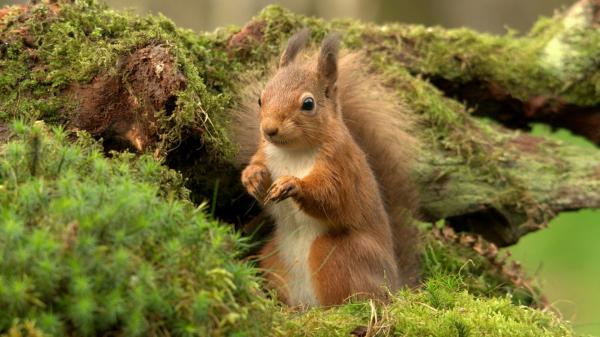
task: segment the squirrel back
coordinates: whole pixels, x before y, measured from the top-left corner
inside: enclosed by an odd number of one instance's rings
[[[394,245],[400,278],[403,285],[416,286],[419,277],[420,263],[420,236],[418,230],[413,223],[412,217],[416,211],[418,200],[416,189],[410,178],[410,171],[418,146],[418,141],[414,134],[414,123],[405,107],[393,92],[383,86],[381,77],[368,73],[368,61],[362,53],[352,53],[341,57],[339,63],[337,86],[343,119],[353,138],[365,154],[379,186],[394,236]],[[266,80],[272,77],[272,72],[267,74],[249,74],[241,79],[242,89],[235,104],[228,112],[232,119],[231,136],[240,149],[235,161],[241,166],[248,164],[252,156],[257,150],[260,140],[260,122],[257,99],[265,85]]]

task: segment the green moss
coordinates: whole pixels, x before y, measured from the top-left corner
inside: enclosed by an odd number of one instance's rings
[[[224,172],[233,172],[226,162],[236,153],[226,133],[229,121],[224,112],[235,97],[235,75],[246,69],[264,72],[279,54],[281,46],[292,33],[305,25],[312,29],[312,42],[318,42],[331,30],[343,31],[345,47],[366,50],[376,71],[381,73],[420,118],[423,143],[432,144],[432,156],[453,156],[465,160],[476,174],[507,181],[514,179],[500,169],[497,160],[490,160],[490,152],[484,145],[495,132],[484,132],[479,122],[471,120],[464,105],[450,99],[416,73],[468,82],[474,78],[498,82],[517,96],[530,97],[531,91],[544,92],[558,86],[558,78],[549,78],[535,61],[555,24],[539,26],[531,37],[518,38],[510,35],[502,37],[480,34],[465,29],[447,31],[436,28],[397,25],[379,26],[346,20],[327,22],[320,19],[296,15],[277,6],[268,6],[254,20],[263,24],[260,46],[250,46],[247,51],[238,53],[227,49],[227,42],[235,28],[199,35],[178,28],[165,17],[141,17],[108,9],[91,1],[78,1],[73,5],[61,5],[56,16],[46,4],[34,5],[26,20],[17,20],[18,16],[9,16],[0,35],[9,37],[15,29],[27,30],[35,47],[27,47],[22,40],[9,41],[5,56],[0,59],[0,98],[0,118],[7,120],[15,117],[61,123],[69,121],[70,107],[61,94],[72,83],[86,83],[100,73],[117,73],[119,59],[137,48],[149,44],[162,44],[169,48],[186,80],[186,88],[178,94],[177,110],[170,116],[159,113],[160,141],[157,145],[162,157],[177,149],[192,134],[203,134],[194,147],[203,149],[186,165],[179,165],[198,195],[194,200],[211,199],[215,179],[230,180],[224,174],[210,175],[211,170],[198,169],[197,160],[213,167],[225,167]],[[229,194],[220,195],[219,203],[225,205]],[[228,184],[222,190],[229,191],[234,188]]]
[[[451,80],[466,82],[477,79],[496,83],[507,89],[517,97],[522,98],[528,98],[526,90],[535,90],[544,87],[554,88],[559,84],[557,79],[549,78],[550,82],[542,82],[540,71],[537,62],[539,48],[511,35],[503,36],[498,36],[476,33],[467,29],[445,30],[438,28],[428,28],[420,26],[412,26],[403,31],[404,37],[410,41],[414,41],[414,54],[418,56],[411,67],[413,71],[425,74],[438,75]],[[532,77],[522,76],[524,72]],[[543,44],[543,41],[537,43]]]
[[[20,118],[31,122],[40,119],[55,125],[66,125],[73,115],[74,103],[63,95],[74,85],[88,83],[98,75],[128,76],[119,72],[121,60],[133,51],[148,45],[160,45],[167,48],[175,61],[175,68],[186,78],[185,89],[177,93],[177,105],[173,113],[158,112],[159,142],[148,151],[165,158],[182,147],[182,143],[192,140],[194,148],[185,148],[192,154],[188,164],[178,166],[185,174],[190,187],[194,190],[194,200],[198,203],[211,198],[215,179],[226,180],[231,174],[227,163],[236,152],[226,133],[228,119],[223,112],[232,100],[232,83],[236,79],[230,75],[239,67],[236,59],[229,56],[226,49],[228,35],[223,33],[197,34],[192,31],[176,28],[172,21],[162,16],[137,16],[131,13],[114,11],[94,1],[80,0],[71,5],[62,2],[58,7],[42,3],[31,6],[28,14],[5,16],[0,27],[0,41],[6,42],[6,47],[0,56],[0,122]],[[220,172],[194,169],[189,166],[199,160],[200,164],[227,168]],[[224,198],[233,197],[232,194],[219,194],[219,204],[227,204]],[[26,31],[27,41],[19,38],[15,31]],[[229,185],[222,189],[226,191],[233,188]]]
[[[516,305],[539,306],[541,297],[539,290],[534,288],[528,289],[517,287],[507,276],[503,274],[487,259],[470,248],[450,241],[442,241],[432,236],[428,236],[425,245],[423,259],[423,269],[424,279],[449,278],[460,277],[461,287],[475,296],[484,298],[501,297],[507,297]]]
[[[296,313],[277,306],[260,294],[256,270],[238,261],[245,242],[225,226],[220,226],[191,204],[180,177],[145,155],[138,159],[116,153],[108,160],[94,142],[84,138],[71,145],[62,129],[27,128],[17,124],[15,140],[1,147],[0,162],[1,249],[0,268],[0,305],[8,309],[0,313],[0,331],[29,329],[26,322],[50,334],[92,335],[97,333],[156,334],[346,335],[358,325],[367,325],[376,314],[381,335],[569,335],[569,329],[552,315],[513,304],[536,304],[536,295],[509,284],[504,276],[496,274],[485,259],[467,249],[428,239],[424,259],[425,287],[415,292],[402,291],[389,306],[355,303],[330,309]],[[375,70],[382,74],[414,112],[423,130],[419,133],[427,146],[420,164],[449,163],[447,172],[422,171],[428,178],[449,176],[456,167],[467,171],[459,198],[471,198],[470,190],[495,192],[499,185],[509,189],[497,200],[498,207],[522,203],[528,196],[508,167],[504,167],[502,155],[490,145],[501,146],[507,139],[489,124],[473,119],[464,105],[447,98],[419,74],[469,81],[477,77],[497,81],[519,96],[528,96],[534,89],[555,92],[557,77],[532,64],[555,24],[550,19],[525,38],[485,36],[466,30],[445,31],[414,26],[378,26],[345,20],[330,22],[296,15],[272,5],[254,19],[265,23],[260,46],[240,54],[227,49],[227,42],[236,27],[202,35],[179,29],[165,17],[143,17],[112,11],[92,1],[76,1],[74,5],[62,4],[56,16],[46,4],[34,5],[28,16],[7,15],[0,24],[0,40],[5,42],[0,59],[0,121],[42,119],[51,124],[65,124],[73,110],[61,95],[73,83],[86,83],[101,73],[118,75],[118,59],[144,45],[157,44],[168,46],[188,84],[178,95],[177,108],[170,117],[159,111],[160,135],[159,152],[163,158],[190,152],[168,164],[181,170],[198,195],[194,200],[210,199],[218,180],[220,189],[236,194],[237,174],[229,160],[235,151],[225,132],[229,123],[223,111],[234,99],[236,75],[245,69],[265,70],[276,58],[284,41],[299,27],[310,26],[314,44],[331,30],[343,31],[346,48],[367,50]],[[14,39],[14,30],[27,29],[31,40]],[[219,193],[223,207],[235,196]],[[75,225],[78,231],[72,244],[69,233]],[[574,87],[564,92],[577,99]],[[452,208],[443,203],[438,214]],[[527,38],[540,40],[525,47]],[[518,56],[521,60],[508,62],[508,56]],[[501,181],[505,184],[483,184],[487,181]]]
[[[502,36],[477,33],[468,29],[453,29],[449,30],[419,26],[410,26],[390,25],[388,30],[384,35],[400,36],[403,41],[407,41],[411,49],[410,53],[413,57],[406,63],[412,72],[433,77],[437,76],[459,83],[474,81],[498,85],[514,97],[525,101],[534,96],[542,95],[554,97],[560,97],[569,103],[586,106],[598,104],[598,80],[595,69],[600,56],[596,47],[600,38],[600,32],[591,26],[569,30],[568,34],[559,34],[563,29],[561,17],[551,19],[541,20],[529,36],[517,37],[512,33]]]
[[[326,311],[312,310],[302,315],[293,316],[284,327],[282,335],[289,336],[346,336],[359,326],[368,327],[369,333],[378,336],[555,336],[573,336],[572,331],[554,315],[524,307],[514,306],[510,297],[498,298],[477,298],[464,289],[459,278],[437,276],[429,279],[424,285],[422,290],[416,292],[402,291],[396,296],[391,304],[385,306],[370,302],[360,302],[330,309]]]
[[[550,313],[544,313],[510,303],[531,303],[531,294],[518,289],[494,273],[484,258],[461,246],[444,244],[432,238],[427,240],[424,262],[425,286],[416,292],[401,291],[388,306],[359,301],[327,310],[315,309],[302,313],[280,308],[261,294],[255,269],[236,260],[246,244],[226,226],[221,226],[205,217],[203,209],[195,208],[189,203],[179,175],[165,169],[151,157],[114,154],[112,159],[104,158],[98,145],[82,133],[74,144],[68,141],[68,134],[60,128],[47,129],[42,125],[31,127],[15,122],[12,140],[0,147],[0,248],[0,303],[4,309],[0,314],[0,331],[35,331],[55,335],[95,335],[108,332],[135,335],[166,333],[173,335],[280,335],[341,336],[377,317],[376,327],[382,336],[397,334],[412,336],[430,335],[441,336],[457,332],[474,335],[505,336],[520,331],[533,336],[570,334],[569,328]]]
[[[32,120],[42,119],[60,123],[68,122],[71,111],[60,95],[74,83],[87,83],[100,73],[117,75],[120,59],[140,47],[159,44],[167,47],[175,58],[176,65],[186,78],[186,88],[178,94],[177,108],[171,116],[161,116],[161,150],[164,154],[179,143],[185,130],[202,130],[204,140],[214,154],[227,158],[233,154],[233,148],[224,134],[226,120],[222,113],[230,98],[219,89],[227,86],[230,80],[224,65],[236,67],[228,61],[225,51],[219,52],[219,47],[224,41],[217,38],[198,37],[190,31],[179,29],[169,20],[162,16],[139,17],[130,13],[113,11],[91,0],[87,1],[81,0],[72,5],[61,4],[56,15],[51,5],[41,4],[31,6],[29,13],[23,16],[7,16],[0,28],[0,37],[7,45],[0,61],[0,112],[0,119],[5,120],[17,117]],[[15,39],[15,31],[24,31],[29,45],[24,45],[24,40]]]
[[[254,269],[236,260],[246,244],[227,226],[221,226],[207,218],[203,210],[186,201],[187,192],[182,186],[181,177],[146,155],[135,160],[129,155],[116,155],[111,159],[105,159],[99,146],[84,137],[73,144],[68,141],[67,133],[58,127],[49,131],[39,126],[30,128],[16,122],[14,139],[0,147],[0,289],[0,331],[7,331],[16,320],[32,320],[43,331],[52,335],[96,335],[108,333],[124,333],[128,335],[155,335],[165,331],[178,335],[223,335],[243,332],[249,335],[264,335],[270,328],[275,312],[266,309],[272,305],[261,295]]]
[[[3,98],[0,108],[5,120],[16,117],[63,123],[69,119],[69,108],[61,94],[71,82],[87,82],[99,73],[117,73],[119,57],[149,43],[168,46],[187,82],[186,89],[178,94],[177,110],[170,116],[159,113],[160,138],[159,153],[165,156],[187,150],[184,160],[168,163],[184,173],[194,191],[194,200],[198,202],[212,198],[217,179],[224,193],[217,193],[217,204],[224,208],[240,193],[235,170],[228,161],[235,151],[226,134],[228,122],[223,110],[234,100],[235,74],[249,68],[255,71],[265,71],[276,58],[286,38],[300,27],[309,26],[312,30],[312,41],[317,42],[332,30],[345,31],[344,40],[347,47],[366,50],[376,71],[396,88],[398,95],[418,117],[422,142],[428,145],[420,156],[425,167],[434,162],[449,161],[461,163],[471,182],[502,182],[505,189],[494,203],[500,209],[521,205],[530,205],[531,201],[521,177],[516,176],[510,168],[503,165],[503,152],[496,150],[506,143],[498,131],[470,117],[466,106],[446,97],[419,74],[437,75],[454,80],[469,81],[475,78],[497,80],[508,89],[522,90],[524,96],[535,87],[518,81],[535,81],[537,90],[544,86],[552,87],[555,80],[545,78],[544,70],[533,60],[539,58],[539,51],[557,26],[553,20],[544,20],[529,36],[520,38],[510,35],[500,37],[476,33],[465,29],[448,31],[435,28],[396,25],[380,26],[345,20],[329,22],[319,19],[296,15],[277,6],[268,6],[254,20],[262,25],[262,38],[243,52],[227,50],[227,42],[235,28],[197,35],[190,31],[178,29],[165,17],[140,17],[110,10],[91,1],[80,1],[72,5],[62,5],[57,15],[46,5],[35,5],[24,19],[8,15],[1,34],[8,37],[14,29],[28,30],[35,47],[25,46],[22,40],[9,41],[4,57],[0,61],[0,94]],[[446,176],[452,172],[429,172],[426,167],[421,171],[433,176]],[[478,195],[460,190],[465,198]],[[438,209],[452,209],[446,204],[441,204]]]

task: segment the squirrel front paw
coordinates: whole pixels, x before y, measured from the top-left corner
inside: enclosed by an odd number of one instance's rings
[[[267,192],[264,202],[266,204],[273,202],[279,202],[288,198],[298,195],[300,191],[300,179],[295,177],[289,176],[282,176],[275,181],[271,186]]]
[[[241,180],[248,193],[257,199],[260,200],[264,194],[268,185],[270,182],[270,174],[267,168],[262,165],[258,165],[254,164],[246,167],[242,172]]]

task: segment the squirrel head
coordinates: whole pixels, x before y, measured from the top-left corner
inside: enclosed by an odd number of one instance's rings
[[[331,34],[324,39],[317,57],[298,57],[308,40],[310,32],[304,28],[290,39],[285,50],[281,56],[278,70],[268,82],[258,101],[261,119],[260,125],[262,134],[265,140],[277,146],[292,148],[310,148],[322,143],[323,137],[330,133],[330,128],[341,119],[339,109],[337,88],[339,40],[339,34]]]

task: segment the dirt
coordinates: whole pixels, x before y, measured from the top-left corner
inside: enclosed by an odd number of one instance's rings
[[[413,39],[399,34],[372,34],[367,32],[362,34],[361,39],[367,45],[372,46],[370,50],[367,50],[367,54],[378,51],[385,51],[401,64],[408,66],[412,65],[419,56],[418,52],[415,46],[417,42]]]
[[[60,10],[60,4],[53,1],[51,1],[45,4],[36,4],[31,0],[31,4],[23,5],[18,5],[6,6],[0,9],[0,20],[9,14],[18,16],[17,21],[20,22],[24,22],[31,18],[32,14],[32,8],[35,8],[35,6],[39,5],[43,6],[49,10],[51,15],[46,16],[50,19],[55,18],[58,14]],[[0,22],[0,27],[1,29],[4,23]]]
[[[5,16],[13,11],[17,10],[19,15],[26,13],[29,9],[29,6],[25,5],[17,5],[13,7],[8,7],[0,8],[0,20],[4,18]]]
[[[173,113],[177,102],[176,92],[185,89],[186,81],[183,75],[176,67],[175,62],[167,47],[160,45],[151,45],[139,49],[121,59],[117,75],[100,74],[93,79],[91,83],[82,85],[76,84],[69,89],[71,96],[79,102],[75,117],[71,120],[70,127],[87,131],[96,137],[102,137],[106,150],[122,150],[126,149],[142,152],[152,146],[158,139],[158,126],[155,114],[160,111],[164,111],[167,115]]]
[[[521,152],[530,153],[539,153],[539,145],[543,143],[545,139],[541,137],[538,137],[527,134],[521,134],[509,141],[509,145],[511,145]]]
[[[563,112],[554,118],[550,119],[549,124],[554,125],[552,126],[566,128],[579,135],[583,136],[597,145],[600,145],[600,106],[590,107],[585,107],[569,106],[563,110]]]
[[[358,326],[350,332],[350,336],[357,337],[365,337],[369,335],[369,328],[366,326]]]
[[[266,21],[252,21],[247,24],[237,33],[231,36],[227,45],[227,49],[230,56],[237,54],[241,57],[247,57],[250,52],[256,47],[263,38],[266,25]]]
[[[0,143],[4,143],[5,142],[9,139],[10,135],[10,130],[8,126],[8,125],[5,124],[0,122]]]
[[[574,4],[574,8],[576,7],[583,6],[587,7],[586,9],[590,11],[590,15],[592,20],[591,24],[596,27],[600,26],[600,0],[580,0],[575,6]]]

